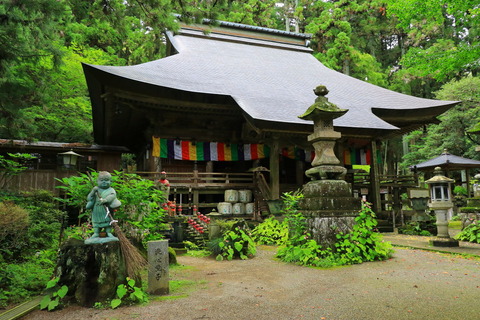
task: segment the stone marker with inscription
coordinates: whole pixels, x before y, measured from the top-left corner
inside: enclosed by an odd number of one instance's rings
[[[148,292],[151,294],[160,295],[169,293],[169,263],[168,244],[168,240],[160,240],[158,241],[152,241],[148,242],[147,246],[149,267],[148,276]]]

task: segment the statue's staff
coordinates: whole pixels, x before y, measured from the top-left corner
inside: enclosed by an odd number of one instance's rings
[[[142,256],[138,250],[128,239],[123,232],[118,224],[118,221],[114,219],[107,205],[105,203],[104,205],[106,212],[106,217],[108,216],[110,219],[110,225],[112,225],[118,238],[120,245],[121,250],[124,260],[126,268],[127,274],[130,278],[137,278],[139,275],[139,271],[149,264],[146,259]],[[87,172],[88,179],[92,184],[95,188],[95,184],[91,175],[90,172]],[[96,189],[97,196],[101,201],[102,197],[98,189]]]

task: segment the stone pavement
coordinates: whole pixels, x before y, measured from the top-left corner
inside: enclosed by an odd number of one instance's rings
[[[480,256],[480,244],[473,243],[460,241],[459,247],[438,247],[430,245],[430,240],[436,238],[434,237],[416,236],[399,234],[397,233],[382,233],[384,240],[392,243],[392,245],[425,250],[442,252],[466,255]],[[460,231],[451,229],[449,231],[450,236],[452,237]]]

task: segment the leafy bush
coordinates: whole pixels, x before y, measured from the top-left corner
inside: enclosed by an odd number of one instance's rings
[[[468,193],[466,188],[462,186],[455,186],[453,191],[454,195],[461,196],[467,196]]]
[[[339,241],[335,244],[336,248],[335,253],[334,251],[335,260],[342,265],[360,263],[367,261],[382,260],[390,258],[393,252],[391,244],[387,242],[382,242],[382,237],[379,233],[374,231],[378,221],[375,218],[375,214],[372,210],[369,203],[362,201],[362,209],[359,214],[355,219],[355,223],[351,232],[344,234],[343,233],[337,234],[337,238]]]
[[[0,308],[3,308],[13,303],[20,303],[30,297],[41,293],[45,287],[45,283],[51,278],[55,264],[56,250],[39,251],[35,256],[31,257],[28,261],[8,264],[9,263],[0,263]]]
[[[88,239],[91,235],[93,228],[92,224],[88,222],[84,222],[76,226],[70,226],[64,230],[64,235],[67,239],[70,238],[81,240],[83,240]]]
[[[61,226],[65,216],[65,212],[57,209],[58,204],[50,192],[42,190],[31,192],[26,192],[16,196],[10,196],[9,199],[0,210],[0,220],[16,219],[16,226],[0,224],[0,239],[2,244],[0,247],[0,258],[2,255],[4,260],[20,262],[39,251],[58,247],[58,242]],[[29,215],[25,219],[25,212]],[[13,235],[12,231],[17,231]]]
[[[29,222],[29,218],[28,211],[12,202],[0,202],[0,243],[2,243],[2,248],[0,248],[0,261],[2,261],[4,255],[9,257],[12,255],[16,248],[20,247],[22,243],[25,239],[25,235],[28,230]]]
[[[129,305],[137,303],[148,303],[148,295],[144,292],[142,288],[136,287],[136,283],[135,280],[127,277],[126,284],[120,284],[117,288],[117,292],[116,290],[117,297],[111,301],[111,306],[113,310],[118,307],[122,304]]]
[[[420,222],[416,221],[412,221],[410,222],[409,222],[405,225],[399,228],[398,231],[401,234],[410,235],[431,236],[432,236],[432,232],[428,231],[436,228],[436,227],[431,220],[426,222],[424,221]]]
[[[298,202],[305,196],[299,191],[301,190],[297,190],[295,191],[287,192],[282,194],[281,198],[282,198],[284,204],[283,209],[283,214],[288,215],[295,215],[298,211]]]
[[[288,232],[289,234],[288,223],[286,219],[281,222],[272,216],[267,218],[252,231],[252,236],[255,241],[260,244],[273,245],[282,245],[286,243],[288,239]]]
[[[256,247],[254,242],[250,235],[245,232],[245,230],[239,227],[235,227],[235,229],[228,231],[224,233],[222,239],[218,244],[220,252],[217,256],[217,260],[223,260],[225,257],[227,260],[231,260],[234,258],[239,258],[243,260],[253,257],[256,253]]]
[[[305,219],[301,213],[297,213],[289,216],[290,239],[287,245],[279,249],[277,255],[282,261],[293,262],[303,265],[310,265],[322,267],[360,263],[366,261],[383,260],[389,258],[393,252],[392,248],[390,243],[382,241],[382,236],[374,231],[377,222],[375,216],[368,203],[362,202],[362,209],[359,214],[355,219],[355,223],[351,232],[347,233],[337,233],[337,241],[333,248],[328,247],[324,248],[314,240],[310,236],[306,231],[306,226]]]
[[[455,239],[462,241],[466,241],[476,243],[480,243],[480,226],[477,221],[473,223],[472,223],[464,228],[462,231],[455,236]]]
[[[47,309],[48,311],[52,311],[59,308],[63,306],[62,300],[68,292],[68,286],[64,285],[60,287],[57,285],[60,278],[56,277],[56,278],[52,279],[47,283],[46,288],[48,292],[40,302],[40,309]]]
[[[29,297],[40,293],[51,276],[55,265],[61,227],[66,213],[56,208],[58,204],[49,191],[38,190],[33,192],[27,192],[20,194],[3,194],[3,204],[0,215],[1,225],[0,239],[1,243],[0,250],[0,307],[4,307],[9,304],[21,302]],[[8,226],[1,224],[9,222]]]

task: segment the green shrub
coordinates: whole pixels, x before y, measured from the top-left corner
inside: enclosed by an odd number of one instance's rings
[[[383,260],[389,258],[393,252],[391,244],[387,242],[383,242],[380,234],[374,231],[377,224],[374,213],[367,202],[362,202],[362,209],[355,219],[355,223],[351,232],[347,233],[338,233],[336,242],[333,248],[328,247],[324,248],[314,240],[311,237],[306,231],[305,219],[301,213],[289,216],[290,237],[288,243],[278,251],[277,256],[283,261],[297,263],[303,265],[310,265],[322,267],[330,267],[336,265],[342,265],[360,263],[366,261]]]
[[[436,227],[432,220],[430,221],[423,221],[421,222],[417,221],[413,221],[409,222],[403,226],[399,227],[398,231],[400,234],[411,235],[432,236],[432,232],[430,231],[436,230]]]
[[[0,238],[0,258],[0,278],[0,308],[12,303],[19,303],[31,296],[41,292],[52,275],[55,264],[61,228],[65,215],[63,211],[57,209],[58,204],[49,191],[38,190],[33,192],[27,192],[19,194],[2,194],[4,202],[1,211],[0,224],[6,222],[8,226],[2,225]],[[16,219],[13,223],[10,219]]]
[[[10,258],[15,252],[17,248],[22,246],[22,242],[25,241],[25,234],[27,233],[29,225],[29,216],[28,211],[12,202],[0,202],[0,243],[2,243],[0,250],[0,261],[4,260],[3,256]]]
[[[255,241],[260,244],[273,245],[282,245],[286,243],[288,239],[288,232],[289,232],[287,220],[281,222],[272,216],[263,221],[262,223],[255,227],[252,232],[252,236]]]
[[[467,196],[468,193],[466,188],[462,186],[455,186],[453,192],[454,195],[459,196]]]
[[[462,241],[466,241],[474,243],[480,243],[480,226],[477,222],[473,222],[475,223],[472,223],[466,227],[459,233],[455,236],[455,239]]]
[[[39,251],[58,247],[58,242],[62,224],[66,213],[57,209],[58,204],[50,192],[42,190],[33,192],[26,192],[16,196],[10,196],[9,199],[0,210],[2,211],[0,219],[0,240],[2,244],[0,247],[0,255],[6,261],[18,262],[24,260]],[[17,219],[15,223],[3,225],[4,218],[8,224],[9,219]],[[25,211],[29,216],[25,219]]]
[[[20,303],[32,296],[40,294],[43,290],[46,284],[52,275],[55,264],[56,250],[39,251],[37,255],[31,257],[28,261],[10,264],[4,263],[0,263],[0,308],[3,308],[13,303]]]
[[[223,234],[222,240],[218,244],[220,252],[217,256],[217,260],[223,260],[225,257],[227,260],[231,260],[235,258],[239,258],[243,260],[253,257],[256,253],[256,247],[254,242],[250,235],[245,232],[245,230],[237,226],[234,230],[230,230]]]
[[[66,285],[58,286],[59,277],[57,277],[52,279],[48,282],[46,286],[47,294],[43,298],[40,303],[40,309],[47,309],[48,311],[52,311],[59,308],[63,307],[63,299],[67,294],[69,289]]]
[[[126,284],[122,284],[118,286],[116,291],[117,297],[111,301],[111,306],[113,310],[118,307],[122,304],[126,305],[130,305],[138,303],[142,304],[143,303],[147,303],[149,299],[147,293],[141,288],[136,286],[135,280],[127,277]]]
[[[337,234],[336,250],[334,252],[335,260],[339,262],[341,265],[348,264],[362,263],[366,261],[383,260],[390,258],[393,252],[391,244],[388,242],[383,242],[382,237],[379,233],[374,231],[378,221],[375,218],[375,214],[372,210],[369,203],[362,201],[362,209],[355,219],[355,223],[351,232],[343,234],[344,233]]]

